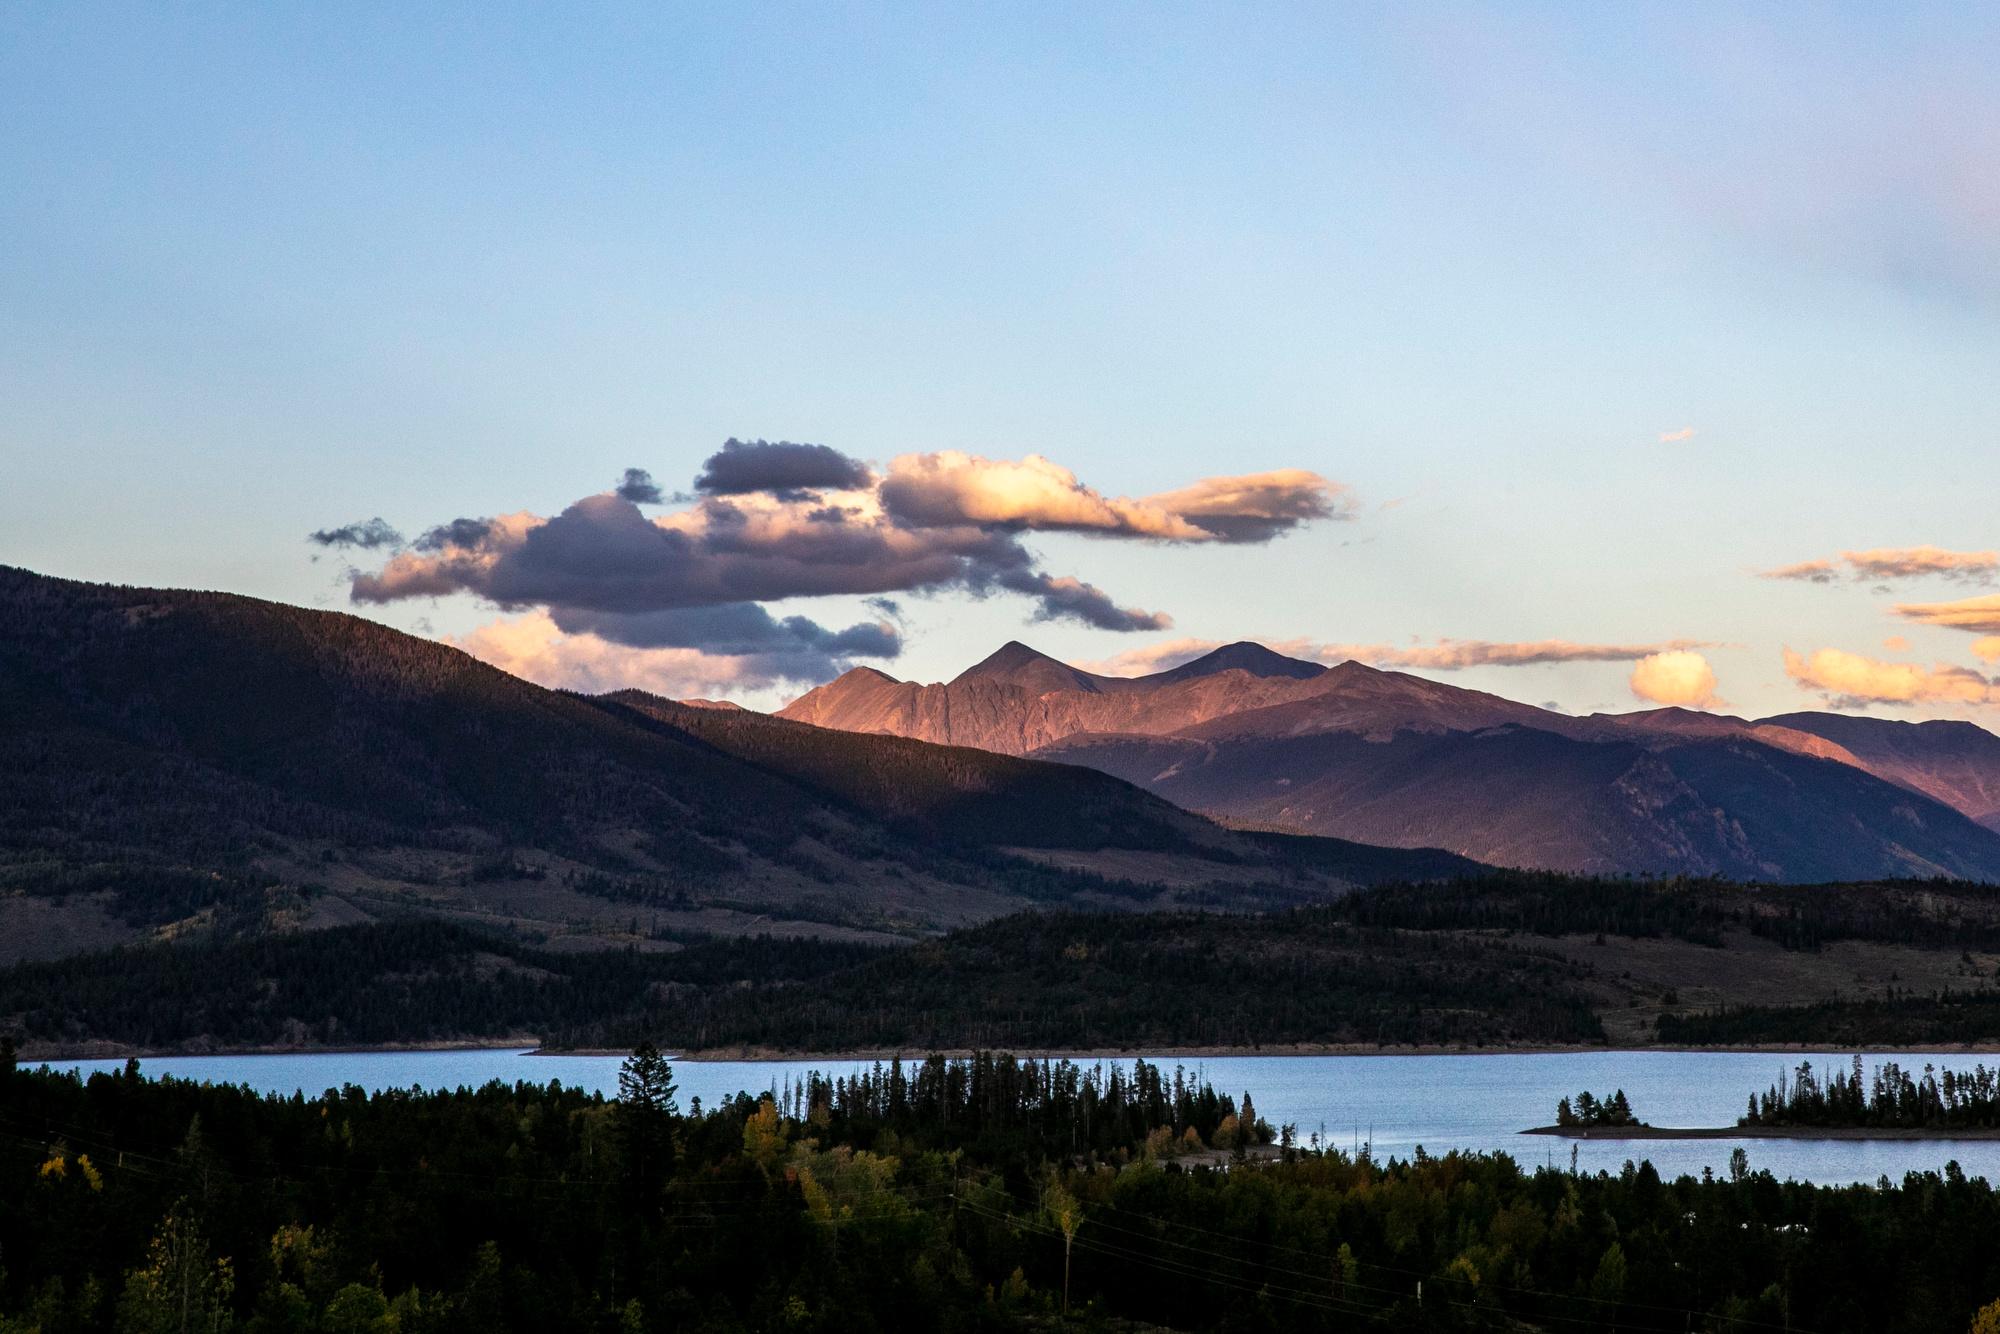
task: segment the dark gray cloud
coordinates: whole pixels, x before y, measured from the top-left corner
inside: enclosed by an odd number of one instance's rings
[[[1124,632],[1162,631],[1173,626],[1172,618],[1167,614],[1120,607],[1103,590],[1075,578],[1022,569],[1004,572],[994,581],[1002,588],[1031,597],[1039,604],[1034,616],[1037,621],[1071,620],[1100,629]]]
[[[464,591],[513,608],[535,605],[625,613],[807,596],[868,595],[991,583],[1000,573],[1031,567],[1034,558],[1011,536],[967,528],[912,532],[881,523],[816,524],[793,509],[760,512],[755,521],[728,501],[710,500],[697,507],[685,528],[653,524],[631,503],[606,494],[583,498],[552,519],[522,530],[463,519],[425,536],[439,539],[421,555],[405,553],[378,572],[357,574],[351,589],[355,600],[371,604]],[[444,535],[456,530],[468,540],[456,543]]]
[[[613,490],[615,495],[634,504],[659,505],[665,503],[665,497],[647,470],[636,468],[626,468],[622,479]]]
[[[712,654],[750,659],[743,668],[747,676],[769,680],[819,681],[845,670],[855,658],[894,659],[904,649],[901,634],[890,624],[862,622],[840,629],[831,629],[803,616],[775,617],[760,604],[747,602],[711,606],[619,614],[560,607],[551,612],[552,621],[566,634],[588,634],[635,649],[689,648]]]
[[[485,540],[492,528],[492,521],[484,519],[460,518],[432,528],[419,536],[414,545],[418,551],[437,552],[452,548],[475,548]]]
[[[402,535],[379,516],[367,520],[351,523],[335,528],[316,530],[308,535],[308,540],[320,546],[373,550],[399,547],[404,544]]]
[[[619,488],[581,499],[550,519],[527,513],[457,519],[429,530],[374,570],[353,572],[350,595],[363,604],[466,593],[512,611],[541,609],[552,634],[591,635],[602,649],[687,649],[764,663],[758,673],[804,679],[857,657],[894,658],[902,648],[898,595],[1012,593],[1032,600],[1035,620],[1064,620],[1112,631],[1158,631],[1173,623],[1165,613],[1122,606],[1102,589],[1077,577],[1049,573],[1024,542],[1035,531],[1083,532],[1102,538],[1171,543],[1265,541],[1301,524],[1350,512],[1346,489],[1315,474],[1293,470],[1203,479],[1179,491],[1133,500],[1103,496],[1044,458],[997,462],[954,453],[902,456],[881,479],[858,461],[824,446],[733,440],[709,460],[697,483],[702,495],[674,498],[685,507],[653,519],[639,509],[660,494],[643,470],[630,469]],[[801,616],[775,616],[760,604],[827,596],[867,598],[882,621],[835,629]],[[833,504],[823,492],[836,489],[851,492]]]
[[[743,495],[765,491],[790,500],[821,490],[856,490],[868,487],[874,479],[865,464],[826,445],[763,440],[745,441],[732,438],[716,453],[710,456],[693,484],[696,491],[711,495]]]
[[[804,648],[839,657],[895,658],[904,647],[894,628],[880,623],[861,622],[835,631],[803,616],[776,617],[758,603],[737,603],[716,606],[624,614],[563,610],[552,617],[565,633],[589,633],[634,648],[698,648],[709,653],[743,655]]]

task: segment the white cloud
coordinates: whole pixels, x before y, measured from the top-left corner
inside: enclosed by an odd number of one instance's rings
[[[773,685],[775,681],[753,655],[717,655],[690,648],[634,648],[608,641],[593,634],[564,634],[545,611],[536,611],[520,617],[493,621],[461,636],[445,636],[441,641],[504,671],[546,687],[595,694],[633,687],[671,698],[724,695]]]
[[[1800,687],[1819,691],[1836,705],[1953,703],[1977,705],[2000,703],[2000,685],[1971,669],[1941,663],[1927,668],[1916,664],[1884,662],[1842,650],[1826,648],[1805,657],[1789,649],[1784,650],[1785,671]]]
[[[1700,653],[1684,649],[1677,649],[1647,655],[1635,663],[1629,681],[1631,692],[1639,698],[1663,705],[1710,709],[1722,703],[1717,694],[1717,679],[1707,659]]]

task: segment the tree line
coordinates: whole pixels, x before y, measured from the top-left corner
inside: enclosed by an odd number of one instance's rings
[[[1251,1331],[1558,1329],[1646,1331],[1797,1329],[1963,1330],[2000,1289],[2000,1197],[1953,1166],[1868,1190],[1819,1188],[1752,1170],[1665,1180],[1646,1163],[1600,1174],[1526,1168],[1505,1154],[1451,1154],[1384,1161],[1278,1127],[1270,1145],[1237,1155],[1255,1109],[1201,1083],[1147,1066],[1103,1070],[992,1055],[896,1066],[681,1106],[670,1064],[644,1047],[623,1068],[617,1101],[553,1083],[433,1092],[343,1089],[286,1098],[125,1072],[77,1076],[0,1067],[0,1331],[439,1331],[996,1330],[1050,1327],[1065,1306],[1084,1327]]]
[[[1856,1053],[1848,1070],[1815,1071],[1810,1061],[1800,1062],[1788,1079],[1784,1073],[1761,1095],[1752,1095],[1740,1125],[1988,1129],[2000,1127],[2000,1069],[1990,1069],[1981,1062],[1968,1071],[1940,1070],[1927,1062],[1920,1072],[1911,1072],[1892,1059],[1879,1064],[1864,1078],[1862,1057]]]

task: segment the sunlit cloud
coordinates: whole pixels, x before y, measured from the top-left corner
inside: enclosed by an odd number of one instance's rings
[[[1972,581],[1987,581],[2000,572],[2000,551],[1955,551],[1927,544],[1918,546],[1844,551],[1838,558],[1812,559],[1759,572],[1761,578],[1830,584],[1844,577],[1861,583],[1933,577]]]
[[[1715,646],[1711,641],[1677,640],[1637,644],[1588,643],[1557,639],[1504,642],[1445,638],[1427,643],[1396,645],[1385,643],[1328,643],[1302,638],[1258,640],[1272,651],[1301,660],[1333,665],[1352,660],[1380,668],[1449,671],[1481,667],[1516,667],[1571,662],[1629,662],[1654,655]],[[1075,665],[1103,675],[1133,676],[1171,669],[1221,647],[1224,641],[1198,638],[1183,638],[1135,648],[1102,660]]]
[[[1895,614],[1911,621],[1927,625],[1989,635],[2000,634],[2000,594],[1990,594],[1953,601],[1897,604],[1894,608]]]
[[[1900,635],[1893,635],[1883,639],[1883,648],[1888,651],[1899,653],[1908,652],[1912,646],[1907,637]]]
[[[1691,426],[1685,426],[1680,428],[1660,433],[1657,440],[1662,444],[1667,444],[1683,442],[1693,438],[1696,433],[1695,428]]]
[[[1629,679],[1629,688],[1636,697],[1662,705],[1696,708],[1712,708],[1722,703],[1717,694],[1717,677],[1702,653],[1684,649],[1676,649],[1647,655],[1635,663]]]
[[[1760,578],[1828,584],[1838,581],[1840,572],[1832,560],[1820,559],[1798,562],[1758,572]]]
[[[1784,650],[1785,671],[1800,687],[1819,692],[1834,707],[1855,707],[1874,703],[1903,705],[1947,703],[1977,705],[2000,703],[2000,684],[1968,668],[1939,663],[1928,668],[1917,664],[1883,662],[1839,649],[1820,649],[1805,657],[1788,648]]]
[[[2000,663],[2000,636],[1988,636],[1975,641],[1971,651],[1984,662],[1991,664]]]
[[[1135,499],[1107,496],[1083,484],[1072,471],[1036,454],[1021,460],[991,460],[954,451],[902,456],[892,461],[879,493],[884,510],[895,520],[928,528],[966,524],[1035,531],[1069,531],[1179,542],[1262,542],[1307,521],[1347,516],[1350,508],[1342,488],[1311,472],[1298,470],[1205,479],[1181,490]]]
[[[1883,548],[1843,552],[1843,558],[1853,570],[1857,579],[1878,580],[1932,576],[1967,579],[1988,579],[2000,570],[2000,552],[1989,550],[1971,552],[1953,551],[1929,545],[1906,548]]]
[[[750,655],[720,655],[689,648],[632,648],[589,634],[565,634],[546,612],[536,611],[517,618],[497,620],[461,636],[445,636],[443,641],[495,667],[545,687],[595,694],[633,687],[671,698],[724,695],[770,686],[788,677],[772,674],[769,663]]]

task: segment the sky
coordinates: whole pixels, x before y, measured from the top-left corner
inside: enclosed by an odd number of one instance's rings
[[[451,642],[543,683],[779,702],[851,665],[944,680],[1009,638],[1106,670],[1141,671],[1240,638],[1335,662],[1346,655],[1574,712],[1678,703],[1757,715],[1833,705],[1902,718],[2000,716],[2000,13],[1986,6],[1455,5],[1437,6],[77,6],[0,8],[0,562],[72,578],[229,591],[356,613]]]

